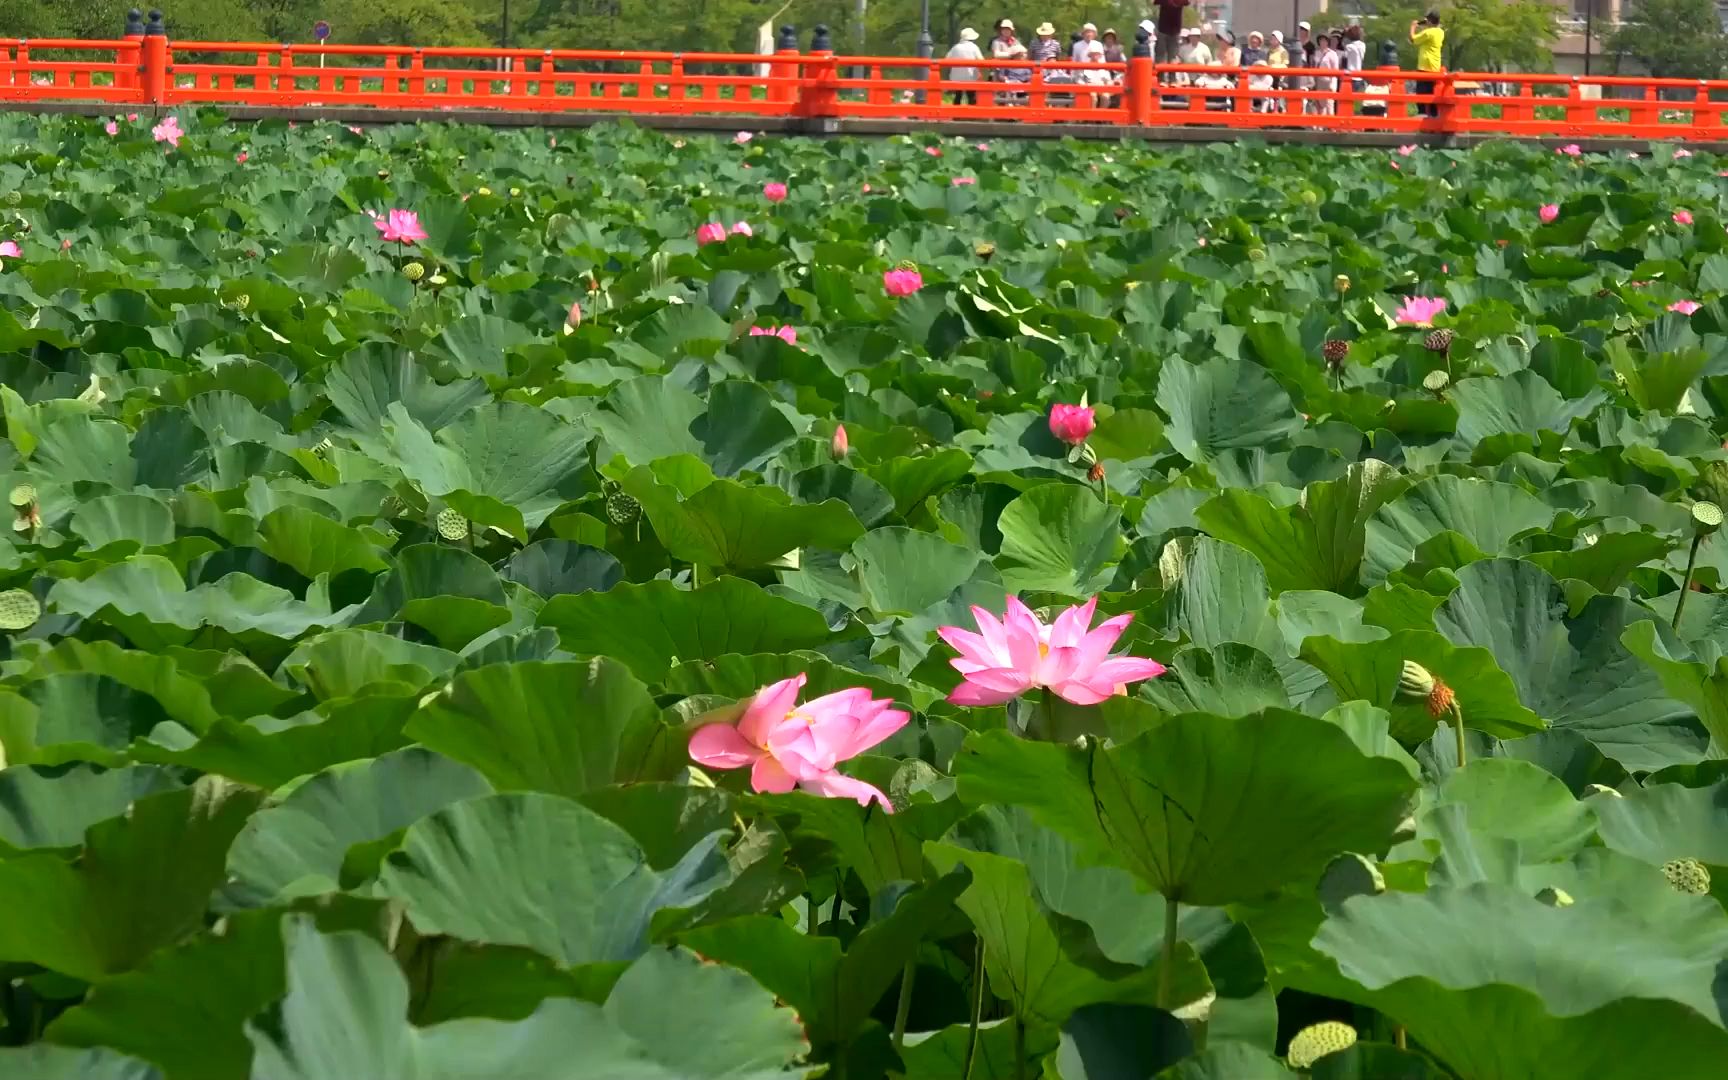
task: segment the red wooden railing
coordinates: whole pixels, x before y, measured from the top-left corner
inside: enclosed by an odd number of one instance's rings
[[[1116,64],[997,62],[837,56],[823,46],[801,53],[787,31],[776,54],[313,45],[169,41],[155,12],[148,28],[135,18],[126,37],[114,40],[0,40],[0,103],[91,102],[159,109],[198,105],[418,110],[490,109],[533,114],[582,111],[641,115],[935,121],[979,120],[1103,124],[1148,128],[1292,129],[1321,131],[1711,140],[1728,138],[1728,81],[1519,74],[1423,73],[1386,69],[1358,72],[1156,65],[1144,54]],[[979,81],[955,81],[956,69],[978,69]],[[811,44],[826,46],[825,30]]]

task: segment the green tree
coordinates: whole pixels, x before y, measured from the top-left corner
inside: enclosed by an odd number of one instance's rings
[[[1728,67],[1728,35],[1724,31],[1713,0],[1640,0],[1629,6],[1622,25],[1607,40],[1607,49],[1616,59],[1617,70],[1622,58],[1630,58],[1656,76],[1666,78],[1719,78]]]
[[[1431,10],[1439,10],[1446,34],[1443,58],[1446,69],[1457,71],[1545,71],[1553,69],[1551,47],[1560,34],[1557,18],[1562,9],[1552,0],[1453,0],[1437,4],[1430,0],[1378,0],[1372,5],[1374,14],[1364,20],[1365,32],[1371,40],[1369,56],[1371,65],[1377,54],[1379,40],[1393,40],[1399,47],[1400,67],[1414,67],[1414,49],[1408,41],[1408,24]]]

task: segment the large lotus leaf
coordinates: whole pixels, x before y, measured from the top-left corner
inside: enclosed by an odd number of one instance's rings
[[[16,758],[45,764],[82,760],[111,765],[122,764],[125,749],[136,739],[158,732],[168,734],[172,722],[157,700],[102,674],[57,673],[38,678],[20,687],[18,697],[29,706],[30,720],[20,723],[21,717],[13,719],[11,741]],[[0,707],[11,704],[10,697],[0,700]]]
[[[622,579],[622,568],[616,558],[604,550],[565,540],[549,539],[538,541],[515,553],[500,571],[501,578],[521,585],[545,599],[561,594],[608,590]]]
[[[684,662],[669,671],[660,685],[665,693],[691,697],[712,696],[741,700],[770,684],[802,673],[808,677],[803,696],[808,699],[854,687],[868,688],[875,697],[895,698],[902,707],[924,708],[939,695],[925,687],[904,684],[844,667],[816,652],[798,651],[779,653],[746,655],[728,654],[711,660]]]
[[[131,542],[143,547],[153,547],[171,543],[174,538],[173,514],[167,504],[156,498],[136,492],[119,492],[82,502],[68,525],[68,530],[83,539],[91,548],[100,548],[112,543]]]
[[[948,488],[971,471],[974,460],[963,450],[946,448],[926,456],[897,456],[872,464],[865,472],[893,496],[895,514],[904,515],[930,496]]]
[[[1144,1080],[1156,1071],[1192,1055],[1194,1043],[1182,1021],[1170,1013],[1143,1005],[1093,1004],[1077,1009],[1063,1025],[1054,1063],[1061,1080]]]
[[[1500,554],[1512,538],[1527,530],[1548,528],[1555,511],[1521,488],[1510,484],[1441,474],[1418,483],[1374,512],[1366,527],[1364,581],[1375,585],[1411,561],[1420,547],[1442,533],[1454,532],[1485,555]]]
[[[0,863],[0,904],[12,917],[0,921],[0,960],[31,962],[87,981],[133,968],[156,948],[174,941],[201,922],[211,892],[222,879],[224,853],[258,802],[258,795],[208,776],[191,787],[152,795],[136,801],[127,815],[91,826],[80,861],[72,865],[53,853],[28,854]]]
[[[1629,791],[1622,797],[1590,800],[1600,818],[1600,836],[1608,848],[1660,865],[1676,859],[1693,858],[1714,867],[1728,867],[1728,780],[1693,788],[1665,782]]]
[[[1523,859],[1532,862],[1551,862],[1571,856],[1593,838],[1598,819],[1590,804],[1579,803],[1561,780],[1532,763],[1504,758],[1490,758],[1471,763],[1467,768],[1453,770],[1444,780],[1434,798],[1425,804],[1418,835],[1423,836],[1431,815],[1460,808],[1470,831],[1479,835],[1516,843]]]
[[[1241,716],[1268,708],[1289,708],[1293,706],[1280,673],[1270,658],[1253,647],[1231,642],[1206,650],[1185,647],[1174,655],[1164,676],[1143,684],[1138,693],[1167,713],[1204,712],[1227,716]]]
[[[971,579],[983,560],[981,551],[951,543],[930,532],[896,526],[874,529],[857,540],[851,548],[861,596],[866,606],[879,615],[913,615],[945,599],[956,589]]]
[[[981,1021],[974,1032],[969,1024],[957,1024],[932,1032],[908,1032],[900,1055],[907,1068],[906,1076],[925,1080],[1018,1080],[1026,1071],[1026,1060],[1041,1060],[1057,1046],[1057,1035],[1052,1029],[1020,1027],[1013,1018]]]
[[[739,967],[796,1010],[816,1046],[847,1042],[855,1038],[886,991],[901,977],[906,963],[916,957],[921,941],[943,925],[972,878],[965,870],[956,870],[924,886],[880,894],[886,900],[844,952],[838,938],[803,934],[781,920],[760,915],[726,921],[684,933],[680,939],[706,957]]]
[[[307,639],[282,662],[281,671],[323,701],[378,693],[390,688],[418,690],[449,673],[459,661],[456,653],[374,631],[352,629],[329,632]]]
[[[690,429],[705,409],[701,398],[667,379],[657,376],[644,376],[618,385],[606,399],[603,410],[594,414],[593,422],[609,445],[634,465],[646,465],[658,459],[684,454],[702,457],[703,445]]]
[[[926,855],[940,871],[962,865],[972,872],[972,884],[958,901],[983,939],[986,965],[994,992],[1008,1000],[1016,1016],[1029,1023],[1059,1026],[1076,1008],[1097,1002],[1130,1001],[1151,1004],[1156,999],[1157,967],[1114,963],[1099,953],[1086,924],[1050,916],[1035,898],[1028,869],[1016,859],[934,843],[925,845]],[[1191,953],[1178,954],[1190,961],[1171,979],[1176,1004],[1186,1004],[1211,991],[1201,971],[1197,971]]]
[[[682,589],[668,581],[621,584],[608,591],[559,596],[549,600],[540,612],[539,623],[557,631],[564,648],[580,655],[605,655],[620,660],[644,681],[658,681],[676,661],[714,658],[729,653],[773,652],[825,645],[834,637],[818,610],[768,593],[753,584],[737,578],[725,577],[694,590]]]
[[[474,767],[500,791],[538,791],[573,797],[610,784],[671,779],[684,766],[684,733],[667,725],[649,692],[622,663],[602,657],[586,662],[533,662],[494,664],[461,673],[424,705],[407,727],[407,734],[429,747]]]
[[[899,882],[922,881],[928,877],[922,846],[925,841],[940,838],[966,810],[956,799],[944,799],[934,803],[916,802],[893,814],[859,806],[851,800],[822,798],[796,790],[761,802],[778,814],[796,815],[788,831],[795,845],[809,837],[831,846],[839,861],[848,867],[873,895]]]
[[[1204,462],[1231,448],[1260,448],[1280,443],[1302,428],[1303,422],[1287,393],[1262,367],[1234,358],[1220,358],[1197,366],[1172,355],[1166,358],[1158,374],[1157,403],[1171,419],[1166,434],[1172,448],[1192,462]]]
[[[223,896],[237,906],[262,907],[339,890],[343,885],[344,860],[354,845],[381,840],[451,803],[489,793],[492,788],[476,770],[419,747],[410,747],[372,760],[339,764],[300,783],[281,802],[254,815],[236,838],[227,858],[228,877]]]
[[[108,641],[85,641],[69,638],[58,642],[54,648],[36,656],[27,678],[59,673],[101,675],[154,698],[169,716],[192,731],[200,733],[216,721],[218,713],[210,690],[221,690],[221,671],[193,672],[193,654],[163,655],[124,649]],[[251,667],[232,653],[221,655],[229,672]],[[261,679],[265,678],[254,667],[251,672]]]
[[[11,849],[74,848],[83,843],[85,831],[96,823],[123,815],[137,799],[183,786],[170,771],[150,766],[130,766],[111,770],[76,764],[56,769],[19,765],[0,771],[0,842]]]
[[[702,456],[720,477],[731,477],[760,467],[796,438],[795,430],[767,390],[751,382],[728,379],[709,388],[705,413],[691,424],[690,431],[702,444]]]
[[[1194,516],[1211,535],[1250,550],[1264,565],[1272,593],[1295,589],[1323,590],[1351,595],[1360,593],[1359,579],[1369,517],[1383,504],[1400,493],[1405,485],[1389,465],[1373,460],[1352,465],[1343,479],[1317,482],[1306,487],[1298,503],[1282,507],[1251,491],[1227,490],[1197,509]]]
[[[1566,400],[1552,385],[1533,370],[1526,369],[1503,376],[1460,379],[1448,388],[1446,397],[1456,405],[1458,412],[1456,435],[1462,445],[1472,447],[1497,435],[1518,435],[1534,438],[1544,431],[1566,434],[1573,420],[1589,416],[1607,395],[1595,387],[1583,397]]]
[[[575,802],[553,795],[522,793],[490,796],[454,804],[409,827],[401,849],[386,857],[379,882],[384,893],[402,902],[415,926],[424,933],[450,935],[470,941],[530,947],[565,964],[630,961],[648,949],[652,921],[658,912],[694,906],[727,882],[729,872],[715,835],[694,846],[679,863],[664,873],[648,869],[641,849],[623,829]]]
[[[130,455],[129,432],[125,426],[107,418],[68,413],[52,420],[41,429],[31,462],[34,469],[62,484],[85,481],[127,491],[134,485],[136,467]]]
[[[49,606],[109,623],[143,649],[188,642],[199,627],[213,626],[237,635],[255,634],[290,640],[314,627],[340,621],[324,604],[302,601],[287,591],[240,573],[230,574],[215,583],[188,588],[173,563],[156,555],[139,555],[107,567],[82,580],[63,579],[50,589],[46,600]]]
[[[1278,710],[1232,719],[1193,714],[1170,719],[1122,746],[1081,748],[1026,742],[1000,731],[973,736],[955,766],[966,801],[1026,806],[1041,822],[1071,838],[1091,860],[1124,865],[1166,897],[1189,904],[1215,905],[1258,896],[1319,871],[1337,852],[1385,850],[1415,784],[1397,762],[1362,754],[1344,732],[1326,721]]]
[[[1270,611],[1270,600],[1265,571],[1253,555],[1243,548],[1207,537],[1192,537],[1167,543],[1159,558],[1160,577],[1166,591],[1164,619],[1168,630],[1180,630],[1196,647],[1211,648],[1231,641],[1253,646],[1270,655],[1283,654],[1283,636]]]
[[[1109,568],[1115,563],[1121,528],[1121,513],[1084,486],[1062,483],[1040,484],[1016,498],[1003,509],[998,524],[1003,541],[995,562],[1009,591],[1046,591],[1072,596],[1089,596],[1101,590],[1110,578]]]
[[[0,1074],[11,1080],[164,1080],[163,1074],[149,1063],[105,1048],[80,1049],[39,1042],[23,1046],[0,1048]]]
[[[1709,734],[1713,753],[1720,754],[1728,745],[1728,655],[1717,655],[1712,665],[1675,657],[1672,653],[1673,646],[1665,640],[1655,622],[1639,622],[1631,624],[1623,633],[1621,639],[1626,648],[1656,673],[1667,696],[1691,706],[1698,720]]]
[[[454,318],[429,346],[428,351],[448,356],[461,374],[500,378],[509,375],[509,352],[536,340],[535,332],[522,324],[491,314],[470,314]],[[452,239],[448,242],[437,224],[432,224],[434,236],[426,242],[429,250],[454,255],[461,254],[467,243],[468,226],[461,224],[454,226]],[[456,222],[463,220],[460,208],[445,217],[445,221]]]
[[[338,763],[372,758],[403,747],[410,741],[401,732],[417,703],[417,696],[381,694],[321,704],[318,709],[283,718],[260,716],[248,721],[220,720],[192,746],[177,748],[146,741],[134,744],[131,755],[138,760],[194,768],[270,790]]]
[[[330,367],[324,382],[324,392],[354,430],[368,434],[380,431],[392,404],[400,402],[407,414],[431,432],[437,431],[486,398],[486,387],[480,379],[463,379],[440,385],[435,382],[427,368],[407,351],[369,343],[349,352]]]
[[[387,569],[386,552],[361,530],[350,527],[308,508],[297,506],[284,506],[270,512],[258,524],[258,547],[267,555],[293,568],[309,578],[356,569],[375,572]]]
[[[1553,907],[1508,887],[1484,883],[1461,889],[1439,889],[1420,894],[1395,891],[1349,899],[1321,926],[1313,944],[1335,960],[1348,983],[1337,991],[1407,1026],[1412,1040],[1459,1075],[1492,1080],[1565,1075],[1634,1080],[1652,1075],[1709,1076],[1728,1051],[1718,990],[1720,958],[1728,951],[1728,918],[1714,901],[1699,897],[1632,911],[1612,898],[1577,895],[1571,906]]]
[[[45,1037],[66,1046],[113,1047],[160,1066],[170,1080],[234,1080],[247,1075],[253,1051],[243,1029],[246,1022],[285,993],[280,911],[234,913],[226,916],[219,931],[206,931],[176,946],[153,953],[138,969],[97,982],[83,1001],[54,1019]]]
[[[1434,614],[1438,630],[1456,644],[1486,647],[1515,684],[1521,702],[1557,729],[1577,731],[1627,768],[1648,770],[1699,759],[1708,738],[1685,705],[1665,695],[1659,676],[1621,644],[1621,636],[1631,624],[1655,618],[1649,610],[1620,597],[1596,595],[1571,617],[1562,587],[1540,567],[1518,560],[1492,558],[1457,570],[1459,585]]]
[[[1183,1061],[1157,1074],[1155,1080],[1296,1080],[1297,1074],[1288,1070],[1258,1047],[1240,1042],[1227,1042],[1209,1046],[1199,1054]]]
[[[654,482],[650,468],[638,468],[623,483],[624,490],[639,501],[656,535],[674,558],[704,566],[737,571],[763,566],[793,550],[809,546],[842,551],[864,531],[846,504],[834,498],[817,504],[789,503],[777,489],[747,486],[727,479],[714,480],[684,499],[673,488]]]
[[[794,1016],[742,974],[680,952],[651,952],[622,975],[604,1006],[564,998],[549,998],[523,1020],[459,1019],[421,1029],[409,1025],[410,987],[390,955],[370,938],[352,931],[321,935],[305,916],[284,919],[287,995],[281,1003],[279,1023],[248,1027],[255,1054],[252,1080],[326,1080],[338,1076],[419,1080],[585,1080],[598,1076],[660,1080],[765,1080],[806,1074],[787,1067],[808,1049]]]

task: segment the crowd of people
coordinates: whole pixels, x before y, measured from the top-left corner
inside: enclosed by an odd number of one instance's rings
[[[1171,68],[1160,73],[1160,80],[1169,87],[1208,90],[1229,90],[1245,79],[1250,90],[1316,91],[1313,97],[1278,96],[1252,99],[1255,112],[1299,111],[1320,115],[1332,114],[1337,99],[1320,96],[1337,90],[1343,78],[1368,98],[1389,94],[1389,88],[1365,82],[1364,72],[1367,47],[1359,24],[1316,32],[1308,21],[1299,22],[1291,39],[1281,30],[1249,32],[1241,41],[1223,24],[1182,25],[1190,0],[1156,0],[1159,17],[1142,21],[1137,28],[1147,32],[1157,64]],[[1014,87],[1031,83],[1034,69],[1043,68],[1041,83],[1075,88],[1054,103],[1084,103],[1087,87],[1098,105],[1113,105],[1123,72],[1109,67],[1045,67],[1063,63],[1120,65],[1129,55],[1117,30],[1086,23],[1064,45],[1050,21],[1035,26],[1030,41],[1021,41],[1015,22],[1005,18],[996,23],[996,35],[988,44],[988,58],[1002,63],[987,68],[958,64],[947,67],[944,78],[952,84],[1000,83],[992,93],[997,104],[1025,104],[1029,93]],[[1438,14],[1431,14],[1410,28],[1411,41],[1416,45],[1419,70],[1438,70],[1442,35]],[[950,61],[984,62],[986,55],[976,30],[967,27],[945,57]],[[948,94],[954,103],[978,104],[979,89],[955,87]]]

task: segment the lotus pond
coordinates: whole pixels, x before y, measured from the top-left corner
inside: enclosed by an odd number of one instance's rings
[[[262,124],[189,113],[166,139],[152,119],[0,118],[0,470],[14,519],[0,546],[0,1076],[13,1080],[748,1080],[787,1076],[927,1080],[1386,1080],[1692,1080],[1728,1069],[1728,540],[1728,238],[1721,162],[1674,151],[1583,157],[1512,145],[1449,152],[670,136],[623,127],[561,133]]]

